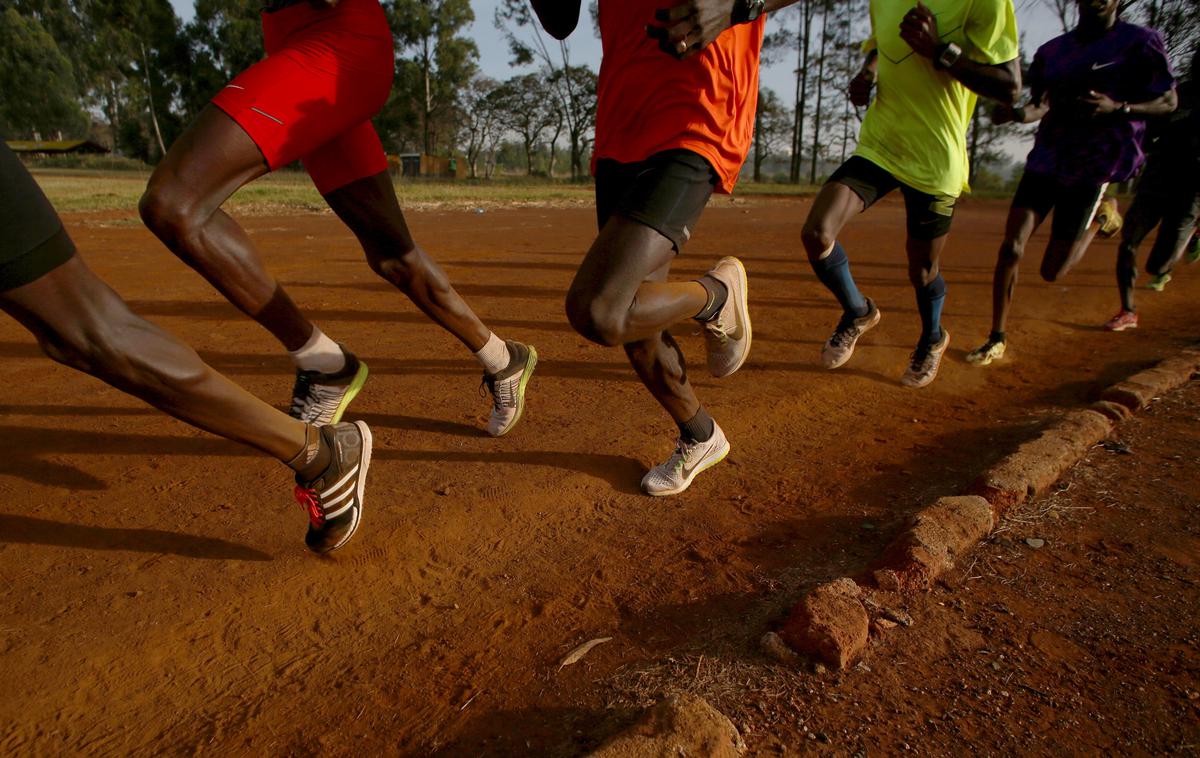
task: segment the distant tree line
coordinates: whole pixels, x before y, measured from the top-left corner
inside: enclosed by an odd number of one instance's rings
[[[168,0],[3,0],[0,7],[0,134],[10,138],[91,136],[111,144],[121,154],[153,163],[223,84],[263,56],[257,0],[195,0],[195,18],[182,24]],[[504,80],[480,72],[478,47],[465,31],[475,19],[469,0],[385,0],[396,47],[396,78],[391,96],[375,122],[388,151],[463,156],[472,176],[491,177],[498,171],[585,177],[592,143],[596,98],[596,73],[572,60],[569,44],[547,37],[532,17],[528,0],[501,0],[491,21],[510,46],[512,75]],[[746,169],[757,180],[818,181],[853,151],[863,112],[849,104],[845,88],[862,62],[861,42],[868,34],[867,0],[802,0],[774,17],[764,48],[764,63],[795,61],[795,87],[785,97],[765,88],[760,94],[755,140]],[[1200,34],[1196,0],[1136,0],[1125,11],[1126,18],[1160,28],[1176,61],[1190,55]],[[995,128],[988,119],[989,103],[979,103],[968,140],[975,178],[1003,167],[1002,139],[1013,132]],[[1073,24],[1074,0],[1017,0],[1023,5],[1042,3],[1069,29]],[[594,25],[597,3],[589,2]]]

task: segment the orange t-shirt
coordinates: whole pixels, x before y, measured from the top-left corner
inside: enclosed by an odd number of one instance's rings
[[[593,168],[597,159],[611,159],[624,163],[639,162],[660,151],[683,148],[700,154],[714,167],[719,178],[717,192],[731,192],[751,146],[758,92],[759,64],[765,17],[727,29],[699,55],[680,61],[663,52],[644,28],[655,23],[654,10],[672,5],[668,0],[599,0],[599,16],[603,53],[599,78]]]

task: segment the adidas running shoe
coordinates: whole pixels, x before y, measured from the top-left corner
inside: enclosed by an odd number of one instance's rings
[[[320,426],[339,422],[348,406],[361,390],[368,377],[368,367],[340,344],[345,358],[345,366],[341,371],[329,374],[316,371],[297,371],[289,415],[304,422]]]
[[[537,364],[537,353],[533,346],[509,340],[505,342],[508,348],[510,359],[508,366],[500,372],[494,375],[484,374],[481,387],[485,387],[494,400],[487,428],[488,434],[494,437],[504,436],[515,427],[523,415],[526,388]]]
[[[342,547],[354,535],[361,521],[365,484],[372,453],[372,436],[366,422],[358,422],[325,425],[319,429],[323,444],[331,452],[331,460],[326,469],[313,479],[304,480],[300,474],[296,475],[295,499],[307,512],[310,522],[305,542],[309,549],[322,555]]]
[[[1003,359],[1006,348],[1006,343],[1002,340],[994,340],[990,338],[982,346],[970,352],[966,356],[966,361],[970,364],[978,366],[987,366],[995,360]]]
[[[714,424],[714,432],[710,439],[702,442],[679,439],[674,453],[663,463],[649,470],[641,482],[641,488],[645,494],[653,496],[667,496],[680,493],[687,489],[698,474],[722,461],[729,454],[730,446],[720,427]]]
[[[845,313],[833,333],[822,348],[821,359],[824,366],[828,369],[835,369],[841,367],[852,357],[857,341],[864,333],[878,324],[881,317],[880,311],[871,299],[867,297],[868,313],[858,318],[851,318]]]
[[[950,338],[948,331],[942,327],[942,336],[938,343],[931,345],[921,345],[912,353],[909,366],[902,377],[901,382],[905,387],[918,388],[924,387],[933,382],[937,375],[943,355],[949,344]]]
[[[1105,197],[1101,202],[1095,218],[1100,225],[1097,234],[1103,238],[1111,238],[1119,232],[1123,224],[1123,219],[1119,211],[1116,199],[1112,197]]]
[[[719,378],[730,376],[743,365],[749,354],[752,338],[751,324],[748,306],[748,283],[744,265],[736,257],[724,257],[707,274],[719,281],[727,288],[728,296],[724,305],[713,319],[704,323],[708,368],[712,376]]]
[[[1104,324],[1104,329],[1111,332],[1117,332],[1137,328],[1138,324],[1138,316],[1137,312],[1122,309],[1121,311]]]

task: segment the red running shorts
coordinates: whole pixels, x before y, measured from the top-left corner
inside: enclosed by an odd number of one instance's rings
[[[215,96],[212,103],[232,118],[253,140],[273,171],[299,159],[323,196],[357,180],[388,170],[384,150],[370,119],[382,109],[390,93],[394,73],[393,40],[388,22],[378,0],[343,0],[335,8],[320,8],[305,1],[262,16],[266,58],[243,72]]]

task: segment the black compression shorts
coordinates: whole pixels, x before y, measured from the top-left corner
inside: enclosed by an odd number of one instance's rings
[[[75,248],[53,207],[18,158],[4,142],[0,140],[0,292],[7,291],[35,281],[67,261],[74,255]]]
[[[926,193],[903,183],[882,167],[860,156],[851,156],[828,178],[827,183],[837,182],[848,187],[856,193],[864,203],[864,210],[895,189],[900,189],[905,200],[908,235],[914,239],[925,241],[933,240],[945,235],[950,231],[956,200],[953,196]]]
[[[595,187],[598,222],[601,229],[614,213],[651,227],[670,240],[678,253],[689,239],[700,216],[716,185],[717,175],[706,159],[689,150],[677,149],[660,152],[638,163],[622,163],[609,159],[598,160],[595,171]]]

